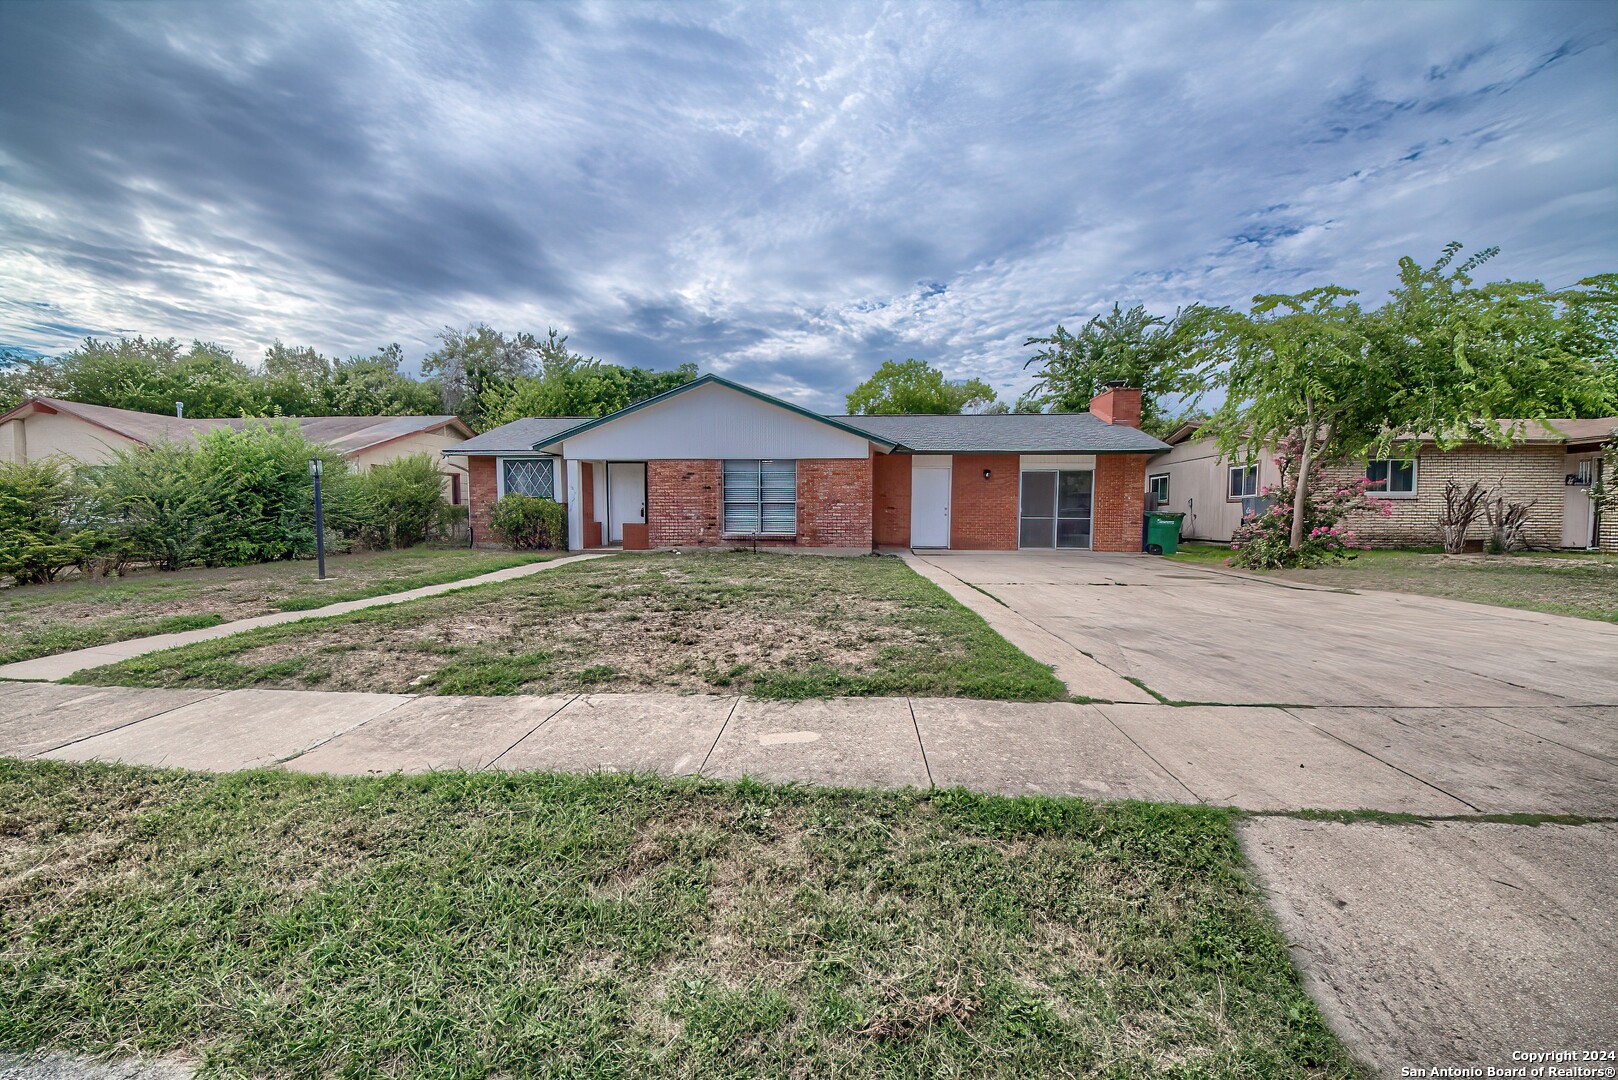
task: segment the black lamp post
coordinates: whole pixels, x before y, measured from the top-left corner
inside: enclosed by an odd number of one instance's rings
[[[323,462],[319,457],[312,457],[309,462],[309,470],[314,486],[314,521],[319,580],[324,580],[326,576],[325,571],[323,516],[321,480],[323,468]]]

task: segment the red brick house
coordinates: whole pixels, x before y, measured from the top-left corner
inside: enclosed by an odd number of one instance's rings
[[[1140,390],[1121,387],[1106,388],[1083,414],[851,416],[821,415],[711,374],[618,412],[596,419],[536,418],[502,426],[454,448],[469,463],[473,540],[490,542],[489,509],[506,492],[523,492],[567,503],[571,549],[621,545],[629,550],[770,545],[850,554],[885,546],[985,550],[1057,548],[1139,552],[1147,459],[1168,446],[1139,430]]]

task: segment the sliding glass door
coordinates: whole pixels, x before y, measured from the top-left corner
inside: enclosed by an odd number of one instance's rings
[[[1091,545],[1093,489],[1093,474],[1090,470],[1027,471],[1021,474],[1021,494],[1019,532],[1019,547],[1026,548],[1088,549]]]

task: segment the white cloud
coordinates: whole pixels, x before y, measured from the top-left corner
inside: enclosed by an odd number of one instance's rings
[[[917,355],[1015,392],[1025,386],[1023,339],[1123,302],[1169,309],[1195,300],[1238,304],[1254,293],[1337,280],[1375,295],[1390,284],[1398,255],[1431,258],[1448,239],[1502,246],[1496,273],[1564,283],[1615,264],[1615,29],[1608,7],[1432,5],[835,6],[141,7],[8,8],[0,61],[0,342],[56,350],[85,332],[133,331],[215,339],[251,358],[274,336],[342,353],[398,339],[419,356],[442,324],[563,325],[575,346],[618,361],[663,366],[687,359],[827,407],[883,358]]]

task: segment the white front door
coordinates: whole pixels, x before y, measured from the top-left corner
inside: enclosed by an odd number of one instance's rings
[[[1577,482],[1564,487],[1564,501],[1561,546],[1571,548],[1587,548],[1593,545],[1593,531],[1595,512],[1593,495],[1595,474],[1599,459],[1598,455],[1582,458],[1570,458],[1568,463]]]
[[[950,544],[950,499],[952,472],[949,458],[931,459],[916,457],[912,463],[911,548],[948,548]]]
[[[645,464],[638,462],[612,462],[607,465],[607,496],[609,533],[607,543],[622,542],[624,523],[645,523],[646,517]]]

